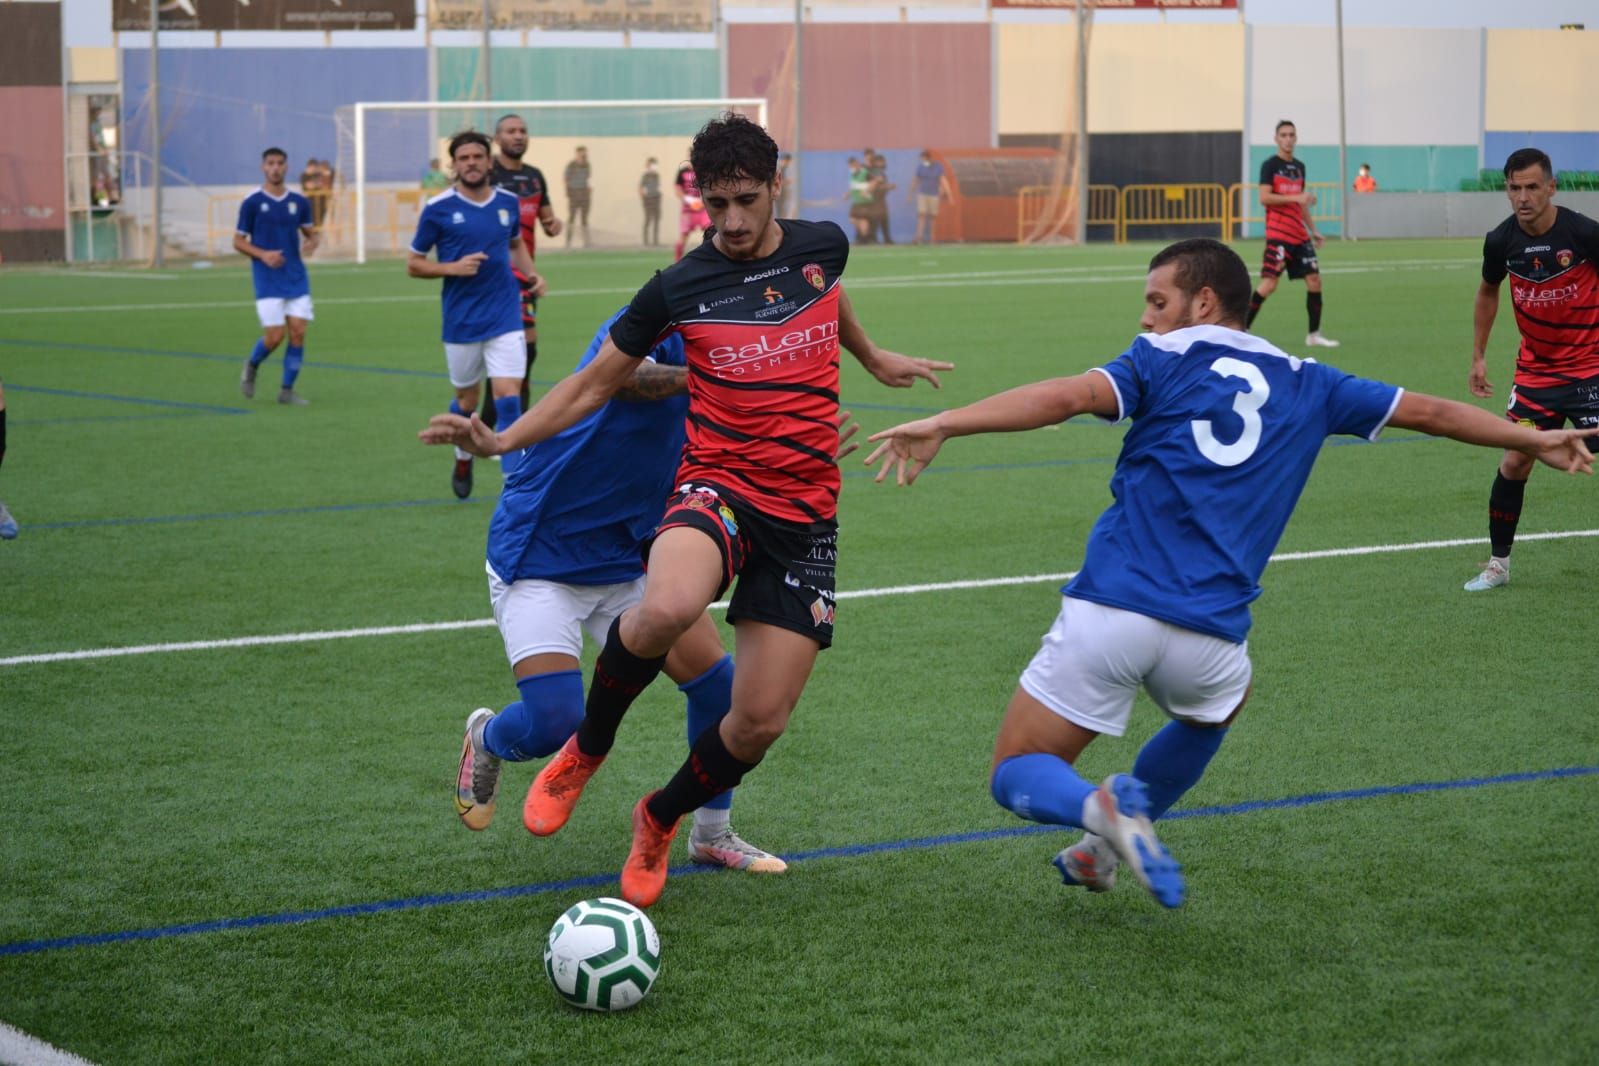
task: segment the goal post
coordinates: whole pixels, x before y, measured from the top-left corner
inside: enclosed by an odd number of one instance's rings
[[[335,197],[323,238],[333,251],[364,263],[373,254],[399,254],[408,247],[417,212],[431,192],[423,189],[422,176],[434,158],[448,171],[444,145],[457,129],[478,128],[491,135],[496,118],[512,112],[522,115],[529,128],[529,146],[523,160],[544,172],[557,215],[565,223],[569,212],[563,174],[578,145],[586,147],[591,170],[590,244],[599,247],[627,247],[642,244],[643,211],[638,191],[647,158],[657,158],[663,193],[661,235],[668,244],[676,238],[676,202],[670,188],[678,166],[686,162],[691,138],[706,121],[732,110],[766,126],[768,110],[765,98],[694,98],[682,99],[551,101],[372,101],[343,106],[336,117],[339,141]],[[565,234],[551,242],[567,243]],[[572,236],[581,247],[582,234]]]

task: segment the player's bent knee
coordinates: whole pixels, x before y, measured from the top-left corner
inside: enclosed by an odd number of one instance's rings
[[[534,675],[520,679],[517,684],[522,697],[520,703],[509,706],[490,724],[490,747],[503,758],[519,761],[543,757],[559,749],[575,731],[584,714],[584,689],[582,671],[568,670]]]

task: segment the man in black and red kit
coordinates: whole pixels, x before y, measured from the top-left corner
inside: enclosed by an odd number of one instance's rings
[[[557,384],[512,426],[496,436],[477,420],[440,414],[420,436],[426,443],[453,443],[483,456],[522,448],[557,433],[607,402],[661,337],[676,330],[685,342],[689,370],[687,436],[674,494],[650,545],[644,600],[617,618],[599,655],[579,730],[535,779],[524,808],[524,824],[536,835],[549,835],[564,825],[586,782],[608,754],[628,705],[657,675],[676,638],[737,579],[727,616],[735,631],[737,668],[730,712],[696,739],[689,757],[665,786],[641,799],[633,810],[633,844],[621,876],[622,896],[639,907],[654,904],[666,884],[668,852],[680,818],[741,781],[782,733],[821,649],[832,642],[839,472],[835,462],[841,346],[883,384],[908,388],[918,377],[938,386],[936,372],[952,365],[881,350],[867,337],[840,283],[850,245],[837,225],[775,218],[777,146],[760,126],[731,112],[707,124],[692,141],[691,162],[713,224],[713,236],[640,288],[591,364]]]
[[[489,175],[490,183],[513,193],[518,198],[522,240],[531,258],[535,258],[536,227],[542,228],[546,236],[553,238],[562,232],[562,224],[555,214],[546,180],[538,167],[522,162],[530,139],[526,123],[518,114],[507,114],[497,121],[494,136],[498,155]],[[523,325],[527,352],[526,370],[521,390],[522,407],[525,411],[529,405],[529,380],[537,355],[537,300],[531,280],[513,269],[521,289]],[[491,428],[494,424],[492,403],[486,399],[482,417]]]
[[[1306,171],[1303,163],[1294,156],[1298,130],[1291,121],[1281,120],[1275,128],[1276,153],[1261,165],[1258,197],[1266,212],[1266,242],[1260,281],[1251,300],[1245,328],[1251,327],[1265,300],[1273,293],[1284,270],[1290,279],[1305,280],[1309,331],[1305,343],[1307,347],[1337,347],[1339,342],[1321,334],[1322,288],[1317,251],[1323,244],[1323,236],[1316,230],[1308,208],[1316,203],[1316,195],[1306,189]]]
[[[1506,418],[1543,429],[1560,429],[1568,419],[1578,428],[1599,426],[1599,296],[1599,222],[1553,203],[1556,186],[1550,157],[1534,147],[1512,152],[1504,167],[1506,191],[1515,213],[1485,236],[1482,275],[1474,306],[1474,341],[1468,388],[1477,397],[1493,396],[1486,369],[1486,345],[1498,311],[1501,284],[1508,275],[1520,341]],[[1506,452],[1499,465],[1490,495],[1489,518],[1491,556],[1479,574],[1463,586],[1468,591],[1486,591],[1508,584],[1509,558],[1532,464],[1521,452]]]

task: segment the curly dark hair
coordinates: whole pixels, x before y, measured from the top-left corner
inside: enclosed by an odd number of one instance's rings
[[[694,137],[690,152],[690,162],[698,184],[703,189],[706,185],[748,179],[769,185],[774,179],[777,171],[778,147],[763,127],[743,115],[725,111],[721,116],[708,122]]]
[[[452,137],[448,146],[449,157],[453,160],[459,148],[467,144],[476,144],[482,147],[492,158],[493,150],[491,140],[487,135],[474,129],[470,129],[459,132]]]

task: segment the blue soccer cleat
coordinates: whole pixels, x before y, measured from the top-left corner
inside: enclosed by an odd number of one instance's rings
[[[1095,829],[1143,886],[1163,906],[1175,909],[1184,901],[1185,886],[1179,865],[1157,838],[1149,816],[1145,784],[1128,774],[1115,774],[1107,778],[1089,800],[1096,808],[1103,824]]]

